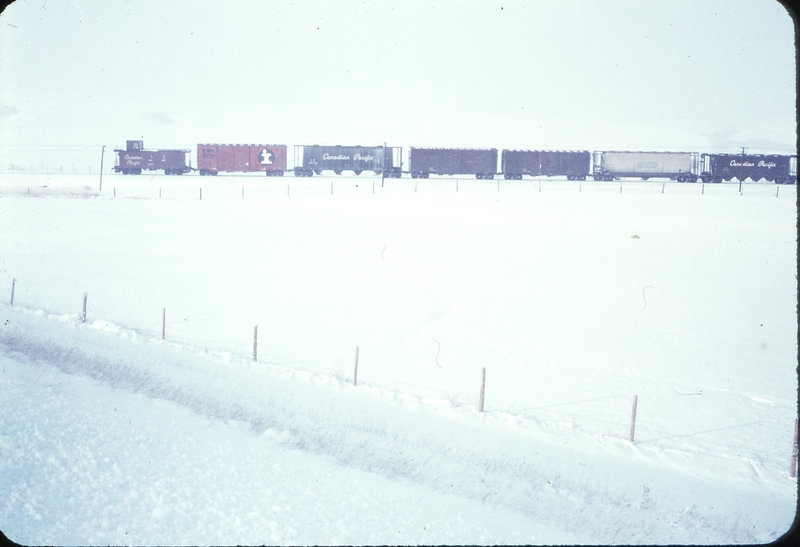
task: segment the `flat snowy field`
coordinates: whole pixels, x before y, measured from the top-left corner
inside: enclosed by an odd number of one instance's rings
[[[789,474],[797,405],[797,198],[794,186],[701,183],[430,180],[357,178],[105,176],[99,192],[97,176],[0,175],[0,493],[0,530],[22,544],[340,544],[765,543],[781,537],[796,519],[797,483]],[[628,442],[634,397],[638,398],[634,443]],[[485,367],[485,413],[477,412]],[[255,326],[258,330],[257,362],[252,358]]]

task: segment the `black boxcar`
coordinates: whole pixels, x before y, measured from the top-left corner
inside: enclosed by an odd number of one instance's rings
[[[409,153],[409,170],[413,178],[428,178],[429,174],[448,175],[473,174],[479,179],[492,179],[497,172],[497,149],[454,149],[432,148],[421,148],[411,147]]]
[[[188,172],[192,169],[187,163],[186,158],[190,150],[144,150],[142,140],[126,141],[126,150],[115,149],[116,157],[115,172],[126,174],[141,174],[143,170],[164,170],[165,174],[183,174]]]
[[[294,176],[306,176],[321,175],[323,171],[329,170],[338,175],[345,171],[352,171],[357,175],[369,170],[378,175],[383,173],[387,177],[400,177],[402,167],[400,163],[401,149],[397,147],[376,146],[372,147],[357,146],[295,145],[294,150],[295,155],[294,168]]]
[[[729,181],[734,178],[741,182],[748,178],[754,181],[764,179],[770,182],[795,184],[797,180],[797,157],[784,155],[754,155],[732,154],[702,154],[701,159],[701,177],[704,182],[716,182]]]
[[[512,179],[521,180],[523,175],[536,176],[540,175],[551,176],[566,176],[568,180],[585,180],[590,172],[591,155],[589,151],[561,151],[539,150],[509,150],[503,149],[501,160],[501,170],[505,179]]]

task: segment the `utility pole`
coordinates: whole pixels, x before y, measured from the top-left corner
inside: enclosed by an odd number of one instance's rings
[[[383,168],[381,172],[382,178],[381,184],[381,188],[385,187],[384,186],[384,180],[387,161],[386,154],[386,142],[384,142],[383,151],[383,159],[384,163]]]
[[[99,190],[102,191],[102,183],[103,169],[104,153],[105,145],[102,146],[101,155],[100,178],[100,185]]]

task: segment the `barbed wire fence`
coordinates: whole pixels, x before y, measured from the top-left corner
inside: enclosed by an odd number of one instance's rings
[[[161,341],[204,352],[229,360],[252,361],[268,366],[278,366],[307,378],[328,378],[340,384],[371,390],[378,390],[398,396],[407,395],[440,406],[468,408],[484,413],[487,367],[467,373],[463,372],[425,377],[398,377],[385,374],[386,367],[382,365],[377,373],[369,367],[359,369],[359,346],[355,346],[355,358],[343,353],[316,352],[313,358],[295,356],[290,348],[279,349],[274,341],[294,338],[304,342],[309,338],[307,333],[280,334],[262,337],[270,349],[257,354],[258,327],[252,330],[240,328],[241,336],[230,336],[231,331],[219,327],[227,321],[213,314],[197,314],[197,310],[182,318],[183,313],[169,314],[167,309],[142,303],[123,305],[87,305],[91,301],[88,292],[83,293],[81,310],[64,313],[59,309],[49,312],[30,297],[31,290],[23,291],[27,298],[20,300],[20,281],[14,277],[11,282],[8,307],[53,315],[63,322],[88,324],[93,328],[142,337],[151,341]],[[577,430],[587,435],[648,445],[706,435],[712,437],[706,442],[714,444],[714,434],[726,429],[759,426],[770,421],[763,418],[747,423],[740,423],[700,432],[688,432],[664,425],[654,413],[645,409],[640,415],[648,421],[647,438],[636,441],[635,434],[639,394],[615,393],[595,397],[549,403],[542,405],[521,405],[488,396],[490,411],[498,411],[513,417],[535,423],[556,436],[568,430]],[[790,457],[789,471],[791,478],[795,476],[797,465],[797,426],[795,421],[793,445],[786,450]],[[371,364],[382,358],[391,357],[401,362],[414,357],[392,350],[370,354]],[[727,442],[726,446],[744,453],[752,453],[758,448]],[[123,316],[129,319],[122,325],[95,313],[99,309],[111,316]],[[143,312],[150,312],[152,319],[142,320]],[[694,445],[703,445],[702,441],[693,440]],[[626,408],[630,413],[627,421]]]

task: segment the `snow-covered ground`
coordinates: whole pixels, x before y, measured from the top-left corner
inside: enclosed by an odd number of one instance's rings
[[[105,176],[99,192],[97,177],[5,175],[0,180],[0,290],[8,291],[0,311],[0,463],[0,529],[16,542],[70,544],[760,543],[782,536],[796,516],[797,482],[788,476],[797,398],[796,188],[766,184],[714,185],[641,182],[390,180],[356,177],[266,180],[253,177]],[[482,368],[486,367],[485,414],[477,412]],[[638,401],[634,443],[628,441],[634,396]],[[252,357],[254,326],[258,326],[257,362]],[[81,317],[84,292],[88,301],[85,324]],[[357,386],[353,386],[356,346],[358,350]]]

